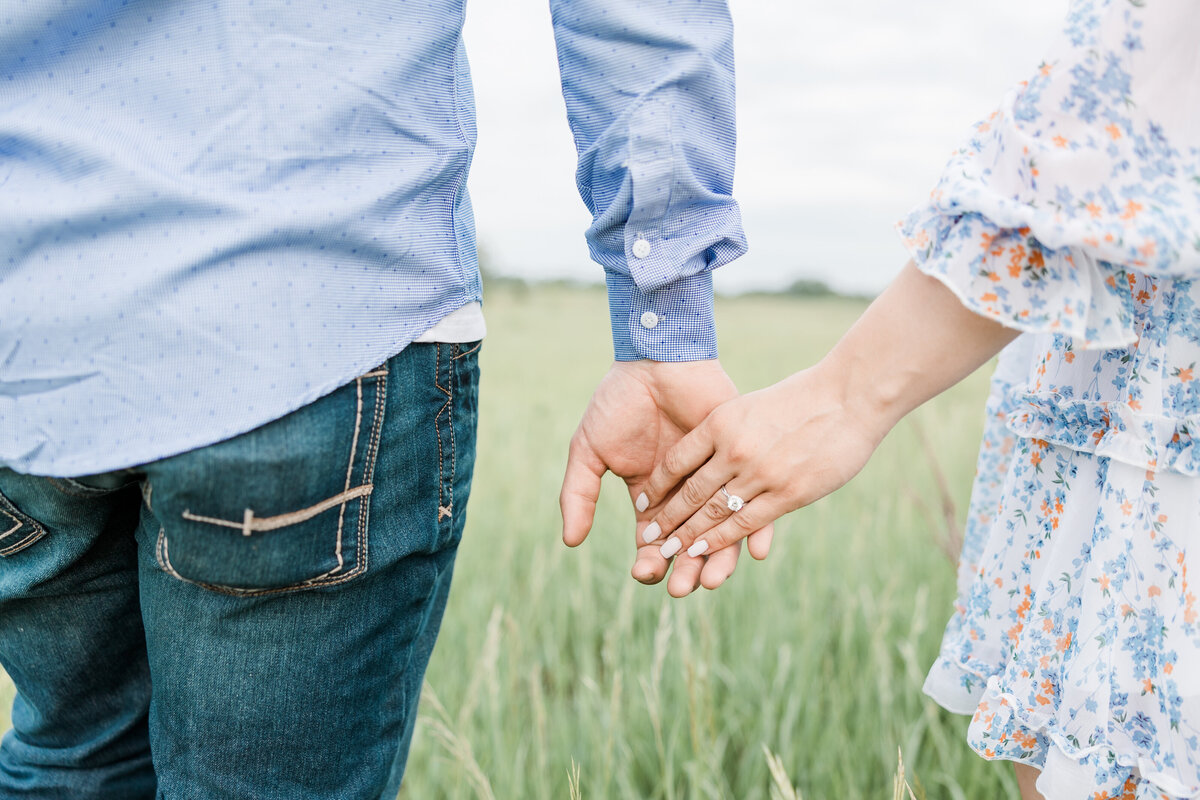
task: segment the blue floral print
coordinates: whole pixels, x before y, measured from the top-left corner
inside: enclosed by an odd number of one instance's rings
[[[1200,9],[1193,0],[1073,0],[1065,27],[1045,60],[955,152],[931,199],[898,225],[916,265],[951,288],[968,308],[1024,332],[1002,355],[993,383],[959,571],[959,597],[925,690],[944,707],[972,716],[967,741],[982,756],[1028,763],[1043,770],[1037,787],[1051,800],[1177,800],[1200,797],[1200,607],[1193,581],[1200,552],[1200,108]]]

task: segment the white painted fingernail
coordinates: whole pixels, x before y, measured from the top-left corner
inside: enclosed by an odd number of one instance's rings
[[[647,495],[644,492],[639,494],[635,501],[635,507],[638,512],[643,512],[648,508],[649,502]]]
[[[656,522],[651,522],[643,531],[642,536],[644,543],[649,544],[657,539],[661,536],[661,526]]]
[[[665,558],[671,558],[681,549],[682,545],[681,541],[677,537],[672,536],[660,547],[660,554]]]
[[[698,556],[706,552],[709,545],[707,541],[703,540],[698,540],[689,547],[687,551],[688,555],[694,557]]]

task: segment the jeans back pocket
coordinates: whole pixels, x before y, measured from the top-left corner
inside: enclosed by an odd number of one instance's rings
[[[178,579],[226,594],[257,595],[338,585],[361,575],[368,569],[368,514],[386,398],[387,366],[369,372],[320,399],[280,419],[234,438],[146,466],[149,506],[161,524],[155,551],[160,567]]]
[[[4,494],[0,493],[0,557],[9,557],[25,549],[47,535],[45,527],[35,520],[19,510]]]

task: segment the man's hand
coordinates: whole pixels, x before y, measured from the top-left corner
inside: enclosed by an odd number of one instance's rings
[[[648,477],[669,448],[700,423],[715,407],[737,395],[735,386],[716,360],[672,363],[647,361],[615,362],[597,388],[572,439],[560,499],[565,544],[573,547],[583,543],[592,525],[603,474],[610,470],[625,480],[632,500],[640,495]],[[667,590],[678,598],[702,585],[713,590],[733,573],[740,551],[740,539],[737,545],[695,558],[679,553]],[[661,541],[643,542],[643,531],[670,496],[660,498],[656,506],[637,510],[635,500],[637,557],[631,574],[642,583],[657,583],[665,576],[669,561],[660,554]],[[765,559],[773,530],[770,526],[749,537],[750,554]]]

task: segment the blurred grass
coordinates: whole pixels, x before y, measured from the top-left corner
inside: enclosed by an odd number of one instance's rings
[[[608,480],[593,534],[578,552],[561,545],[556,501],[567,443],[593,388],[611,359],[605,300],[600,290],[491,286],[486,310],[490,334],[483,350],[479,455],[467,529],[441,637],[430,670],[401,799],[435,798],[608,798],[761,800],[907,797],[906,779],[918,798],[993,798],[1017,795],[1011,771],[973,756],[963,740],[966,720],[943,713],[919,692],[953,598],[953,570],[939,546],[938,488],[913,426],[902,422],[859,477],[839,493],[781,521],[769,561],[758,563],[744,556],[734,577],[721,590],[673,602],[661,587],[642,587],[629,577],[634,519],[621,482]],[[751,297],[719,301],[722,361],[742,391],[758,388],[817,361],[866,306],[856,299]],[[934,448],[960,513],[965,510],[982,417],[987,375],[979,373],[913,415]],[[6,728],[12,689],[0,678],[0,727]]]
[[[978,759],[964,743],[965,721],[942,712],[919,692],[953,599],[953,572],[925,510],[940,507],[935,479],[909,422],[895,430],[860,477],[840,493],[783,520],[767,563],[744,557],[734,578],[719,591],[672,602],[661,587],[642,587],[629,578],[634,520],[620,481],[606,483],[595,531],[578,552],[560,544],[556,499],[568,439],[597,380],[610,362],[605,303],[600,291],[506,289],[488,296],[489,339],[483,350],[479,458],[466,535],[443,633],[428,673],[426,698],[401,798],[763,798],[802,796],[807,799],[884,797],[893,791],[898,747],[918,798],[1009,797],[1017,791],[1010,771]],[[742,391],[758,388],[817,361],[866,306],[855,300],[754,297],[719,301],[722,361]],[[916,413],[962,512],[966,505],[982,419],[987,374],[978,374]],[[775,778],[766,752],[776,758]]]

